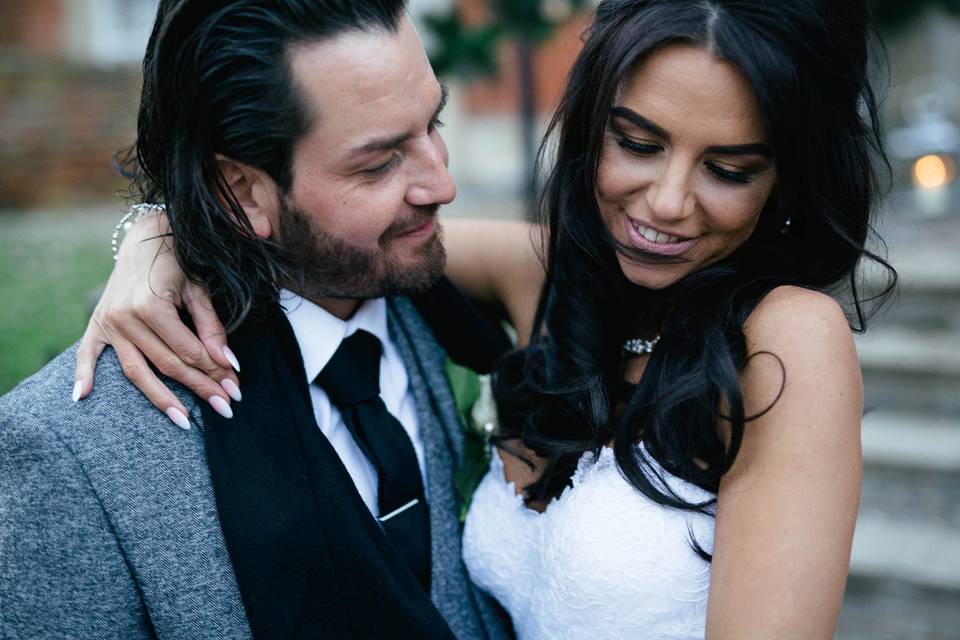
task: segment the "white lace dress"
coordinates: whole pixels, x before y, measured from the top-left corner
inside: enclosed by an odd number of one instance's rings
[[[650,639],[665,640],[703,638],[711,566],[692,551],[690,534],[709,553],[713,546],[713,519],[700,514],[661,507],[635,490],[620,474],[611,448],[604,448],[597,462],[591,452],[582,456],[571,485],[541,513],[526,508],[512,483],[505,482],[502,461],[494,451],[491,467],[475,493],[466,520],[463,541],[464,560],[475,584],[495,597],[510,614],[519,640],[557,639]],[[708,492],[668,474],[650,457],[653,467],[662,472],[669,487],[688,502],[701,502],[712,497]],[[638,447],[638,455],[646,455],[645,449]]]

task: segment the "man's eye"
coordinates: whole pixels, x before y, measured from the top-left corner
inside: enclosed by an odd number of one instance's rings
[[[621,147],[634,154],[639,155],[646,156],[654,154],[662,150],[660,145],[637,142],[625,137],[621,137],[616,141]]]
[[[436,129],[443,127],[445,123],[438,118],[434,118],[431,122],[429,128],[431,132]]]
[[[399,161],[399,155],[394,154],[388,161],[381,165],[364,171],[365,175],[373,177],[385,174],[391,170]]]

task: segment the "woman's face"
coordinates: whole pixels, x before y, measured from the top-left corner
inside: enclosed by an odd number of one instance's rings
[[[619,242],[639,252],[637,258],[618,255],[625,276],[635,284],[654,289],[667,287],[685,276],[729,256],[749,238],[777,181],[773,156],[752,87],[739,69],[690,44],[671,44],[638,61],[624,83],[607,128],[597,181],[597,199],[604,222]]]

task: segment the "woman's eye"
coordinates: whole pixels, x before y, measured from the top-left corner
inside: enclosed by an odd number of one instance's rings
[[[379,176],[388,173],[399,161],[399,155],[394,154],[388,161],[381,165],[364,171],[365,175],[373,177]]]
[[[621,137],[616,141],[621,147],[634,154],[646,156],[654,154],[662,150],[661,145],[637,142],[625,137]]]
[[[737,184],[746,184],[750,182],[753,176],[758,171],[754,170],[736,170],[725,168],[717,164],[708,162],[705,165],[707,169],[722,181]]]

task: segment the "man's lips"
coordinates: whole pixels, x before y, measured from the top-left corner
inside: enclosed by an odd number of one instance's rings
[[[414,239],[422,237],[427,237],[433,233],[436,227],[436,218],[431,218],[418,226],[412,228],[397,235],[396,237]]]

